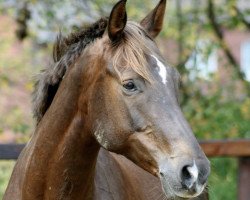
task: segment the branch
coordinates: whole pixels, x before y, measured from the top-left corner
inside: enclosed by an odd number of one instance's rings
[[[191,56],[193,52],[194,51],[190,51],[188,55],[187,53],[186,56],[184,58],[182,57],[183,60],[180,61],[176,66],[176,67],[180,73],[181,75],[188,74],[188,71],[185,66],[186,62],[188,61]],[[189,96],[189,92],[187,88],[184,84],[180,84],[180,88],[179,88],[181,92],[182,97],[181,99],[181,103],[180,101],[181,106],[182,106],[186,105],[188,100],[189,100],[190,94]]]
[[[181,0],[176,0],[176,10],[178,22],[178,60],[182,60],[183,50],[183,24],[184,26],[183,21],[182,16],[183,18],[182,11],[182,5],[180,1]]]
[[[181,74],[185,74],[188,72],[185,67],[186,62],[188,61],[193,51],[188,52],[185,56],[184,51],[184,37],[183,33],[184,27],[183,16],[182,9],[182,5],[180,0],[177,0],[176,3],[176,10],[178,22],[177,21],[178,25],[178,61],[179,61],[176,65],[177,68]]]
[[[233,7],[237,14],[239,20],[241,20],[241,22],[245,25],[248,30],[250,30],[250,22],[248,22],[244,16],[244,14],[238,9],[236,5],[234,6]]]
[[[214,32],[220,43],[220,45],[222,48],[226,56],[233,67],[238,76],[241,80],[245,81],[244,76],[244,75],[241,71],[239,67],[239,65],[236,60],[229,48],[225,41],[223,32],[222,31],[220,27],[220,26],[216,20],[216,17],[214,11],[214,5],[213,0],[208,0],[208,7],[207,11],[208,17],[209,19]]]

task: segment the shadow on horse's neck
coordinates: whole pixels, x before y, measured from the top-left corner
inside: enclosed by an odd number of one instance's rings
[[[95,168],[98,153],[100,147],[91,135],[91,122],[87,120],[84,111],[87,100],[85,95],[80,93],[87,90],[83,88],[86,84],[81,82],[82,78],[82,73],[78,73],[84,68],[75,64],[63,80],[55,97],[51,106],[39,124],[35,133],[27,149],[31,153],[28,153],[30,157],[30,162],[26,172],[25,184],[28,184],[32,188],[42,188],[43,191],[38,192],[44,193],[44,197],[49,197],[49,199],[58,199],[62,195],[63,197],[70,196],[71,199],[78,199],[78,197],[84,195],[93,195],[93,188]],[[34,174],[38,176],[34,180]]]

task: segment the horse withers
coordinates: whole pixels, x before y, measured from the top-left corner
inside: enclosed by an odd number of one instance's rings
[[[157,6],[139,23],[127,20],[126,8],[126,0],[121,0],[113,8],[109,18],[101,19],[91,26],[73,33],[67,37],[59,36],[54,48],[54,56],[55,64],[42,71],[36,85],[34,95],[34,112],[38,123],[34,134],[18,159],[5,194],[4,200],[69,199],[75,200],[110,199],[121,200],[184,199],[196,198],[203,192],[210,170],[209,162],[201,149],[181,111],[178,101],[178,86],[180,77],[176,69],[165,63],[154,40],[162,28],[165,9],[166,0],[161,0]],[[198,199],[205,199],[207,195],[203,193]]]

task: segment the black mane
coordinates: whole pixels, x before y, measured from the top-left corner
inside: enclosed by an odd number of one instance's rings
[[[97,38],[103,37],[102,36],[107,26],[107,22],[108,20],[104,18],[102,18],[90,26],[83,28],[80,29],[76,32],[71,33],[68,37],[63,37],[60,33],[58,36],[57,40],[54,45],[53,54],[54,61],[56,62],[60,60],[62,56],[66,54],[66,53],[70,53],[75,50],[76,46],[78,46],[81,50],[85,48],[86,46]]]
[[[86,28],[80,28],[79,31],[72,33],[67,37],[63,37],[62,34],[59,34],[53,48],[53,54],[54,64],[41,71],[41,72],[37,77],[33,94],[33,112],[34,116],[38,123],[42,118],[47,110],[50,106],[56,93],[62,79],[68,68],[80,55],[82,51],[85,47],[96,39],[102,37],[107,26],[108,18],[102,18],[95,23]]]

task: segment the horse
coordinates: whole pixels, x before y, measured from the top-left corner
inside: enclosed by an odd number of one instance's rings
[[[154,40],[162,28],[166,4],[166,0],[161,0],[153,10],[139,23],[127,19],[126,8],[126,0],[120,0],[113,8],[108,18],[102,18],[95,23],[72,33],[66,37],[59,34],[53,52],[54,64],[44,69],[38,77],[33,97],[34,107],[34,113],[37,123],[35,131],[19,157],[13,171],[3,199],[8,200],[36,200],[45,199],[68,200],[136,200],[169,199],[207,199],[207,194],[205,189],[210,171],[210,164],[198,143],[180,108],[178,96],[178,91],[180,76],[176,69],[165,62]]]

